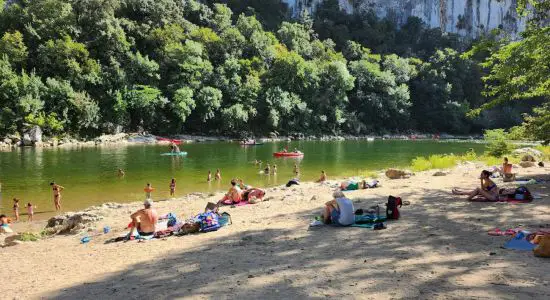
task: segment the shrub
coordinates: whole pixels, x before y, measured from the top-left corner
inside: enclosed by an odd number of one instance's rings
[[[459,160],[457,156],[453,154],[448,154],[450,155],[432,155],[429,157],[429,161],[431,165],[431,168],[437,169],[441,169],[450,168],[455,166]]]
[[[500,157],[511,152],[514,148],[513,145],[508,142],[508,135],[504,129],[495,129],[491,130],[486,130],[484,135],[484,139],[488,142],[487,147],[486,145],[487,154],[491,156]]]
[[[36,234],[28,232],[24,232],[19,235],[18,240],[26,242],[31,241],[38,241],[40,238],[40,236]]]
[[[432,168],[432,165],[430,161],[424,157],[417,157],[412,160],[411,167],[412,170],[417,172],[422,171],[428,170]]]

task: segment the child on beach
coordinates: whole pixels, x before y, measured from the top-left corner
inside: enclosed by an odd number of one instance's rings
[[[221,180],[221,174],[220,169],[217,169],[216,172],[215,176],[215,180]]]
[[[210,182],[211,180],[211,176],[212,178],[211,174],[211,170],[209,170],[208,173],[207,178],[207,182]]]
[[[175,194],[176,186],[176,182],[175,178],[172,178],[171,182],[170,183],[170,196],[172,196],[172,198]]]
[[[151,199],[151,194],[154,190],[154,189],[151,185],[150,183],[147,183],[145,188],[144,189],[144,190],[146,194],[146,199]]]
[[[14,201],[13,208],[13,209],[15,217],[15,221],[19,221],[19,199],[15,198],[13,198],[13,203]]]
[[[321,170],[321,175],[319,179],[319,180],[316,181],[319,183],[321,183],[326,181],[327,180],[327,176],[324,170],[322,172]]]
[[[34,209],[35,207],[29,202],[27,205],[28,221],[31,222],[33,221]]]

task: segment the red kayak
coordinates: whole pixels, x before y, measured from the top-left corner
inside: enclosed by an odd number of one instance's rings
[[[159,137],[157,137],[157,140],[163,142],[170,142],[175,144],[178,145],[182,144],[183,141],[181,140],[171,139]]]
[[[276,152],[272,154],[276,157],[303,157],[304,155],[304,153],[300,152]]]

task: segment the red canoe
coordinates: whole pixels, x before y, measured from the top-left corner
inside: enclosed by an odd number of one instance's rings
[[[272,154],[276,157],[303,157],[304,155],[304,153],[298,152],[276,152]]]
[[[183,144],[182,143],[183,141],[181,140],[171,139],[159,137],[157,137],[157,140],[163,142],[171,142],[177,145]]]

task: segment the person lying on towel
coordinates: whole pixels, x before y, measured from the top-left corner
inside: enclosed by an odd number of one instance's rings
[[[476,196],[479,195],[491,201],[497,201],[499,198],[499,190],[496,184],[490,179],[492,172],[485,170],[483,170],[481,174],[480,179],[481,186],[475,189],[470,191],[464,190],[457,188],[453,188],[452,193],[455,195],[468,195],[467,200],[470,201]]]
[[[336,226],[347,226],[352,225],[355,221],[353,202],[349,199],[345,198],[345,195],[340,191],[335,191],[333,194],[334,200],[328,201],[325,205],[325,209],[323,215],[323,220],[325,224],[332,224]]]

